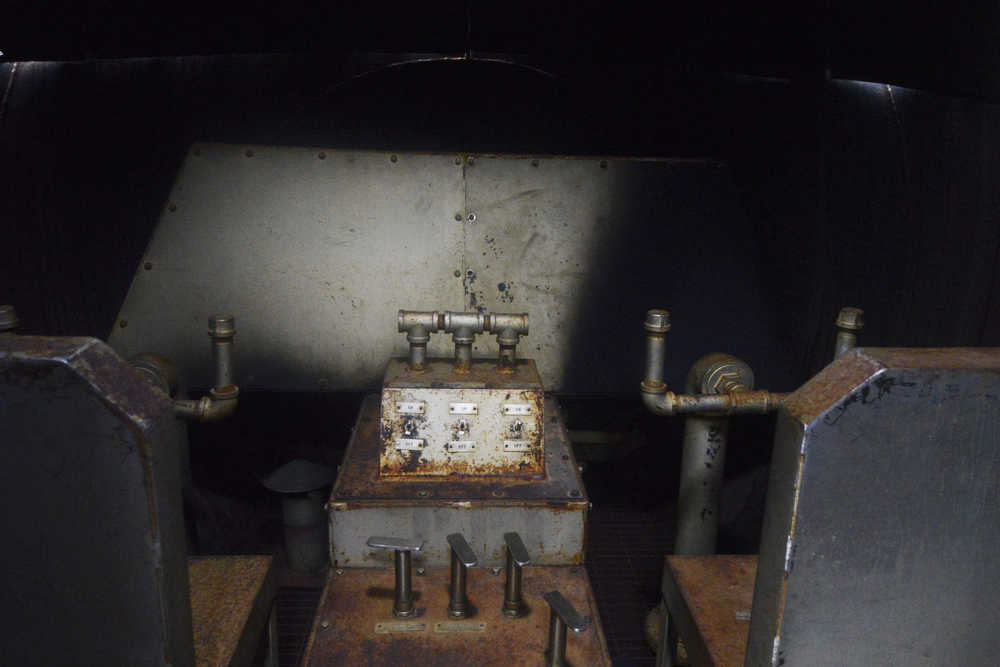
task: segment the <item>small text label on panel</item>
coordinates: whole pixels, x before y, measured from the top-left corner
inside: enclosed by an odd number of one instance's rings
[[[450,414],[473,415],[478,413],[478,407],[476,403],[456,403],[454,402],[449,404],[449,410]]]
[[[399,402],[396,402],[396,410],[398,414],[407,415],[422,415],[425,411],[425,406],[424,402],[418,401],[403,401]]]
[[[532,411],[531,409],[531,405],[527,404],[504,404],[502,410],[504,415],[517,415],[521,416],[526,415],[530,415]]]
[[[424,448],[424,440],[416,438],[400,438],[396,440],[395,446],[395,450],[408,451],[420,450]]]
[[[471,452],[476,450],[476,442],[472,440],[464,440],[462,441],[450,441],[448,445],[448,450],[454,453]]]
[[[504,440],[504,444],[503,447],[504,451],[519,452],[528,451],[530,448],[530,441],[526,440]]]

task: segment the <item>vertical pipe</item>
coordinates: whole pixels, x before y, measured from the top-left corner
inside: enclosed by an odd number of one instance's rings
[[[411,564],[411,552],[403,550],[395,550],[395,597],[393,609],[393,615],[399,617],[407,617],[414,614],[414,607],[412,597]]]
[[[728,419],[724,417],[709,417],[691,414],[685,421],[678,507],[678,523],[674,549],[674,554],[691,555],[709,555],[715,553],[718,528],[719,496],[725,462],[728,427]]]
[[[839,358],[857,346],[857,332],[864,328],[863,310],[855,307],[845,307],[840,310],[835,323],[838,329],[835,345],[834,359]]]
[[[454,550],[451,550],[451,583],[450,600],[448,608],[448,615],[452,618],[464,618],[466,615],[466,581],[467,569],[465,565],[460,562]]]
[[[412,370],[423,370],[426,362],[426,354],[427,344],[430,337],[425,326],[421,324],[418,324],[407,330],[407,340],[410,346],[409,351],[409,362]]]
[[[465,327],[461,327],[454,332],[453,339],[455,346],[455,360],[456,370],[463,371],[469,370],[471,366],[472,352],[472,345],[475,339],[474,334],[470,328]]]
[[[546,667],[565,667],[566,663],[566,653],[567,627],[555,610],[551,610],[550,613],[548,639],[549,647],[546,656]]]
[[[644,383],[651,386],[662,385],[666,352],[666,334],[670,329],[669,314],[666,310],[654,309],[647,312],[644,327],[646,334],[646,354],[644,376]]]
[[[213,315],[209,320],[209,334],[212,339],[213,360],[215,369],[215,388],[231,387],[235,385],[233,378],[232,348],[235,331],[235,318],[230,315]]]

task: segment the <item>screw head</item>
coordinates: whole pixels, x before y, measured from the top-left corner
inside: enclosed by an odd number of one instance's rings
[[[476,220],[476,214],[474,213],[469,213],[467,218],[469,222],[475,222]]]
[[[418,567],[415,571],[417,576],[424,576],[426,573],[426,569],[422,567]]]
[[[328,620],[324,620],[320,623],[320,627],[323,629],[327,629],[330,627],[330,623]]]
[[[669,311],[662,309],[652,309],[647,311],[644,326],[645,330],[651,333],[665,333],[671,329]]]
[[[395,155],[391,155],[390,157],[390,161],[393,163],[395,163],[398,161],[398,157]]]
[[[490,571],[492,575],[499,575],[503,568],[499,567],[491,567]]]
[[[337,576],[341,576],[344,574],[344,570],[340,568],[336,568],[335,573]]]
[[[864,328],[863,310],[856,307],[843,307],[839,313],[836,322],[836,326],[843,329],[852,330],[860,330]]]
[[[318,153],[318,159],[323,160],[326,158],[326,153],[321,151],[321,152]]]

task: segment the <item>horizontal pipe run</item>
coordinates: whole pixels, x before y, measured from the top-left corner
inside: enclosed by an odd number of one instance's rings
[[[665,416],[693,414],[718,415],[741,414],[761,414],[775,410],[788,395],[784,393],[774,393],[767,391],[747,391],[716,395],[679,395],[672,392],[659,391],[644,381],[641,386],[643,403],[652,413]]]

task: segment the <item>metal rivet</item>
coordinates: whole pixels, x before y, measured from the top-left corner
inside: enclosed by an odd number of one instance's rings
[[[491,574],[495,575],[499,575],[502,570],[502,568],[498,567],[492,567],[490,571],[491,571]]]
[[[467,218],[469,222],[475,222],[476,220],[476,214],[474,213],[469,213]]]
[[[422,567],[418,567],[420,568],[416,568],[416,575],[419,576],[424,576],[426,573],[426,569]]]
[[[600,163],[600,168],[603,169],[607,169],[608,165],[608,163],[606,160],[602,160]]]
[[[330,627],[330,622],[327,620],[323,620],[320,624],[320,628],[326,629]]]
[[[176,204],[172,203],[171,202],[168,206],[168,210],[171,212],[176,212],[177,208]]]
[[[245,152],[245,156],[249,158],[254,156],[254,151],[250,149],[247,149]]]
[[[335,574],[338,576],[339,576],[343,575],[344,571],[344,570],[339,568],[335,570]]]
[[[120,328],[126,328],[128,324],[128,323],[127,319],[121,319],[119,323]]]
[[[153,266],[151,262],[146,262],[144,265],[144,269],[148,271],[149,270],[151,270]]]
[[[318,153],[318,157],[320,160],[324,160],[326,157],[326,153],[324,152],[320,152]]]
[[[429,495],[429,491],[425,490],[419,490],[416,494],[420,497],[428,497]]]
[[[460,213],[456,213],[454,217],[456,221],[461,221],[462,219],[462,214]]]
[[[538,159],[534,159],[531,161],[531,165],[534,167],[538,167],[539,165],[539,161]]]
[[[390,157],[390,161],[393,163],[395,163],[399,160],[398,159],[397,155],[392,155]]]

